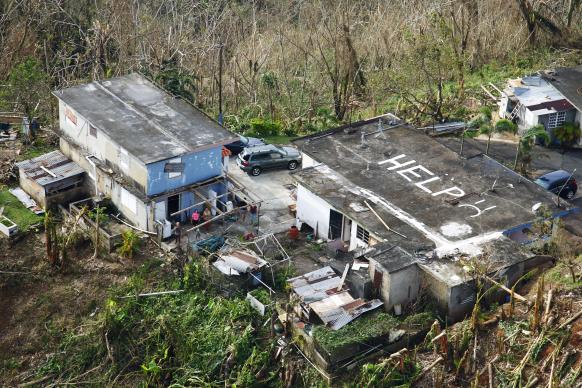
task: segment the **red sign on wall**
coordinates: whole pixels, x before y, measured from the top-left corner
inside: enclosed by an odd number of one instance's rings
[[[77,124],[77,118],[74,112],[67,107],[65,107],[64,115],[76,126]]]

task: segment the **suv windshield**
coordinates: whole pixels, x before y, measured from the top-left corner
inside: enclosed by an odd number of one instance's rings
[[[534,182],[546,189],[549,189],[550,185],[551,182],[547,178],[543,177],[539,178]]]

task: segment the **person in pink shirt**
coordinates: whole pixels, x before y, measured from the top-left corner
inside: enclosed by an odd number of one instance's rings
[[[194,211],[192,214],[191,219],[192,225],[196,226],[197,225],[199,224],[200,220],[200,212],[199,214],[198,210],[194,210]]]

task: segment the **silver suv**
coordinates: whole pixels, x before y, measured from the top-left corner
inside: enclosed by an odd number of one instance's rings
[[[246,148],[238,155],[237,162],[238,166],[244,171],[253,176],[259,176],[263,170],[272,169],[281,169],[286,168],[290,170],[295,170],[301,163],[301,154],[297,149],[290,147],[279,147],[272,145],[259,146]]]

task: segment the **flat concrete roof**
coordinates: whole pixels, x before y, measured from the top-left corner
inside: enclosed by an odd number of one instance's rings
[[[526,261],[535,255],[524,251],[520,244],[505,237],[487,243],[483,245],[483,254],[480,258],[488,261],[482,263],[484,268],[488,271],[488,275],[494,278],[499,278],[498,272],[515,264]],[[473,279],[473,275],[470,268],[464,265],[462,261],[457,256],[450,256],[445,258],[441,258],[434,260],[429,259],[418,261],[419,266],[436,278],[450,286],[455,286],[464,283]]]
[[[469,159],[462,158],[455,152],[418,130],[406,125],[391,126],[383,120],[381,133],[377,118],[330,130],[321,134],[297,139],[295,142],[303,152],[322,164],[293,173],[298,182],[367,229],[412,253],[419,247],[434,246],[439,256],[454,251],[479,253],[481,244],[498,238],[506,231],[534,220],[533,206],[538,203],[546,204],[555,214],[571,210],[572,206],[563,201],[559,209],[554,202],[555,196],[487,156],[479,154]],[[405,238],[387,230],[372,212],[354,210],[366,208],[364,201],[368,202],[391,228],[406,236]]]
[[[201,111],[190,104],[169,94],[156,86],[143,76],[136,72],[125,76],[98,81],[53,92],[55,96],[76,111],[94,126],[105,133],[113,140],[145,164],[167,159],[210,147],[235,141],[238,137],[225,129]]]
[[[393,245],[386,243],[381,243],[373,246],[373,251],[365,254],[364,258],[371,259],[379,263],[382,268],[389,273],[393,273],[399,271],[417,263],[418,259],[397,245]]]
[[[572,104],[580,111],[582,111],[582,65],[569,68],[556,68],[555,71],[544,74],[544,78],[554,87]]]
[[[85,172],[78,164],[70,160],[63,154],[60,151],[57,150],[41,155],[35,158],[16,163],[16,165],[19,169],[21,174],[34,181],[43,187],[47,186],[65,179],[81,175]]]

